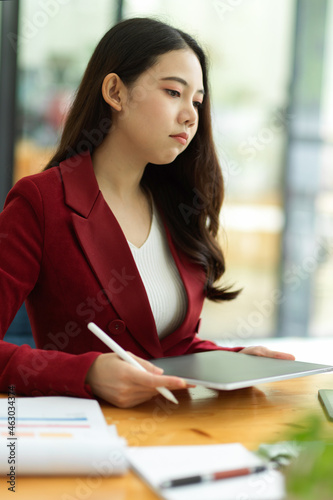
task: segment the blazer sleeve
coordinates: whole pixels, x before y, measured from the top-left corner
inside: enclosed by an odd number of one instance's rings
[[[186,354],[190,354],[207,351],[214,350],[222,350],[234,352],[238,352],[242,350],[244,347],[225,347],[219,346],[213,342],[209,340],[203,340],[196,336],[195,336]]]
[[[43,252],[44,230],[43,201],[37,186],[30,178],[24,178],[16,184],[7,197],[4,209],[0,215],[0,339],[2,339],[21,305],[34,287],[38,279]],[[94,352],[77,355],[56,351],[49,351],[38,349],[31,349],[28,345],[19,346],[0,340],[0,392],[7,392],[9,385],[14,385],[17,394],[30,395],[55,395],[59,394],[83,397],[93,397],[90,388],[84,382],[88,370],[92,363],[100,353]]]
[[[218,345],[212,341],[204,339],[205,340],[201,339],[198,335],[200,328],[202,319],[200,317],[196,327],[195,334],[189,346],[187,346],[186,354],[191,354],[196,353],[213,350],[223,350],[228,351],[237,352],[241,351],[244,347],[223,347]]]

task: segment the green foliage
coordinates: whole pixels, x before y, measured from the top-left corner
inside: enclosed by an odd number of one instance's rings
[[[323,438],[324,435],[322,421],[317,417],[309,417],[299,428],[297,432],[289,436],[288,440],[293,442],[300,450],[298,457],[292,460],[289,466],[285,469],[286,487],[288,494],[288,500],[333,500],[333,442],[332,438]]]

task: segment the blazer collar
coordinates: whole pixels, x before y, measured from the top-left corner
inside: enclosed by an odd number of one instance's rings
[[[88,217],[96,200],[100,192],[99,188],[93,168],[91,157],[88,151],[68,159],[60,163],[60,170],[65,192],[65,202],[68,206],[81,215],[86,218]]]

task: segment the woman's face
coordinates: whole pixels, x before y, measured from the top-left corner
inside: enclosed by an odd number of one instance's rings
[[[156,64],[142,74],[127,90],[127,101],[118,117],[116,126],[119,144],[124,144],[131,152],[135,154],[137,159],[146,163],[165,164],[173,161],[189,144],[197,131],[199,118],[198,109],[202,103],[204,97],[202,69],[199,60],[193,51],[189,49],[170,51],[160,56]]]

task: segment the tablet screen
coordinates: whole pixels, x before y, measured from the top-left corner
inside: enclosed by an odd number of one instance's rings
[[[333,371],[333,366],[324,365],[305,362],[285,360],[251,355],[227,351],[217,350],[198,353],[180,356],[155,359],[150,361],[155,365],[164,368],[164,375],[175,375],[184,378],[187,382],[212,388],[229,390],[252,386],[261,383],[298,377],[331,371]]]

